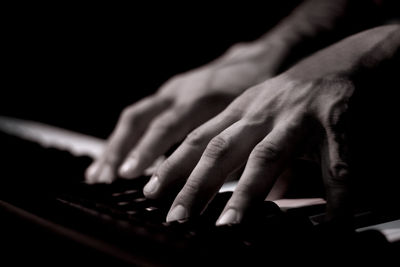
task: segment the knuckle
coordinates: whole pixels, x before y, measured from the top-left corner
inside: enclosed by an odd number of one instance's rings
[[[181,73],[182,74],[178,74],[170,78],[162,85],[160,89],[157,93],[158,96],[163,97],[167,99],[169,99],[175,95],[176,89],[178,89],[185,80],[185,74]]]
[[[233,45],[229,48],[227,52],[230,53],[240,53],[247,49],[249,45],[248,44],[244,42],[239,42],[241,43],[237,43]]]
[[[253,190],[252,189],[248,183],[243,183],[235,189],[235,199],[240,202],[241,201],[248,198],[251,194]]]
[[[159,132],[171,132],[175,130],[176,124],[174,121],[164,117],[163,118],[159,118],[154,121],[151,125],[150,127],[152,131],[153,130]]]
[[[170,85],[177,85],[182,82],[185,78],[185,74],[183,73],[180,73],[176,74],[167,81],[167,84]]]
[[[189,179],[186,183],[184,189],[185,187],[185,192],[190,195],[194,195],[199,191],[200,185],[199,181],[195,179]]]
[[[174,170],[173,165],[171,162],[170,158],[167,158],[160,166],[156,172],[157,173],[159,177],[163,177],[168,176],[169,173]]]
[[[224,157],[228,152],[230,148],[230,144],[229,139],[220,135],[215,137],[209,142],[209,143],[204,153],[205,157],[210,158],[216,160],[218,160]]]
[[[149,111],[149,107],[154,106],[154,105],[160,107],[169,105],[169,100],[161,96],[155,95],[151,96],[149,96],[144,98],[137,102],[124,108],[121,113],[120,120],[123,122],[132,123],[137,121]]]
[[[236,121],[241,119],[244,111],[245,110],[237,105],[232,105],[230,106],[229,106],[221,113],[219,118],[223,119],[225,121]]]
[[[349,169],[347,164],[343,162],[337,162],[331,166],[329,170],[329,174],[328,185],[332,187],[342,187],[347,185],[348,181],[349,173]]]
[[[193,131],[186,137],[185,143],[190,146],[196,147],[200,146],[204,144],[206,139],[205,139],[203,135],[199,129],[197,129]]]
[[[121,113],[120,120],[122,122],[128,122],[132,121],[132,120],[135,116],[136,110],[136,106],[134,105],[130,105],[132,106],[125,107]]]
[[[275,161],[279,158],[281,152],[277,145],[271,142],[263,142],[265,143],[258,144],[254,149],[251,154],[250,158],[258,164],[264,165]]]
[[[311,125],[312,121],[311,120],[307,115],[303,114],[299,114],[300,112],[296,114],[291,116],[286,120],[285,127],[286,128],[282,129],[285,134],[293,134],[291,135],[298,133],[301,128],[305,126],[303,125]]]
[[[198,194],[200,189],[200,185],[198,181],[191,179],[189,179],[184,186],[177,196],[177,198],[176,200],[180,203],[188,203],[195,199]]]
[[[320,107],[322,112],[322,121],[327,128],[332,129],[339,129],[343,128],[343,127],[346,122],[349,112],[349,105],[350,97],[352,93],[352,88],[348,88],[346,85],[345,88],[341,88],[337,89],[335,93],[332,93],[331,98],[329,101],[329,104],[325,104]]]

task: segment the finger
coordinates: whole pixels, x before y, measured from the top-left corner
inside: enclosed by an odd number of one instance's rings
[[[110,182],[116,178],[116,170],[129,151],[135,144],[148,126],[152,119],[169,106],[168,101],[158,97],[149,97],[125,109],[120,118],[115,129],[108,140],[106,147],[101,157],[94,162],[88,169],[86,173],[86,179],[88,183],[103,182]]]
[[[170,211],[167,217],[167,221],[179,220],[194,214],[200,214],[206,207],[215,194],[222,185],[227,176],[242,166],[243,162],[245,162],[253,147],[259,142],[266,131],[268,126],[264,124],[250,123],[244,120],[237,122],[212,139],[207,146],[199,162],[191,174],[182,190],[179,193],[171,207]]]
[[[234,123],[239,120],[239,115],[233,115],[228,112],[222,112],[214,118],[208,121],[190,133],[187,137],[171,156],[159,167],[149,182],[144,188],[144,193],[147,198],[158,198],[164,193],[168,191],[173,187],[187,178],[196,165],[210,140]]]
[[[191,120],[190,115],[192,111],[190,107],[175,107],[174,109],[166,111],[154,120],[137,145],[128,155],[118,171],[120,175],[125,178],[134,178],[142,174],[145,169],[152,164],[154,160],[165,153],[170,148],[179,141],[193,128],[194,121]]]
[[[225,110],[212,119],[208,121],[189,134],[185,140],[163,165],[158,169],[154,176],[150,179],[149,184],[145,186],[144,193],[147,197],[156,198],[160,196],[165,192],[170,190],[174,186],[186,180],[198,162],[207,145],[211,139],[236,122],[243,116],[244,108],[248,103],[248,98],[239,97],[232,102]]]
[[[221,109],[218,105],[204,106],[204,103],[200,101],[196,102],[183,104],[178,104],[172,109],[159,116],[150,126],[143,137],[134,149],[129,155],[120,169],[120,174],[122,177],[131,178],[141,175],[144,169],[145,169],[158,157],[163,154],[175,144],[180,141],[192,130],[214,116],[219,113]]]
[[[323,157],[321,158],[322,170],[322,174],[326,191],[327,205],[327,221],[335,221],[343,223],[350,222],[351,212],[352,214],[349,193],[349,167],[347,157],[348,151],[346,142],[343,134],[340,135],[331,131],[328,131],[326,141],[322,148],[322,153]]]
[[[89,184],[95,183],[97,180],[97,178],[101,169],[99,160],[96,160],[86,169],[85,174],[85,182]]]
[[[300,131],[298,123],[289,122],[285,122],[275,126],[273,130],[260,142],[255,146],[250,155],[244,171],[232,196],[217,221],[216,225],[232,224],[241,222],[254,203],[261,203],[266,197],[276,181],[280,174],[284,171],[286,166],[294,155],[294,153],[301,137]]]

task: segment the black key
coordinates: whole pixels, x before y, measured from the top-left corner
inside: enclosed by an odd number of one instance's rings
[[[120,192],[112,193],[110,199],[112,204],[113,203],[126,202],[130,202],[134,201],[138,199],[144,198],[143,193],[142,195],[141,190],[137,189],[129,189],[122,192]]]
[[[218,219],[226,204],[231,197],[232,196],[232,192],[227,191],[229,192],[224,192],[216,194],[212,201],[209,204],[207,208],[201,216],[201,219],[205,222],[211,224],[215,224],[217,219]]]

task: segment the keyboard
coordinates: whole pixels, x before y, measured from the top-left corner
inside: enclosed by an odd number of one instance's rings
[[[113,264],[131,264],[141,266],[203,266],[207,264],[242,265],[257,265],[263,262],[291,263],[306,262],[316,254],[327,255],[330,249],[336,248],[357,260],[365,258],[365,251],[372,251],[371,256],[379,252],[389,258],[399,247],[399,238],[392,239],[370,226],[393,221],[397,222],[400,217],[398,212],[380,213],[362,210],[355,215],[355,225],[356,231],[349,236],[342,235],[323,222],[325,211],[325,203],[296,207],[288,207],[278,206],[279,202],[266,201],[253,208],[246,220],[238,225],[215,226],[215,221],[233,192],[226,191],[218,193],[204,213],[197,217],[175,222],[164,222],[174,196],[168,196],[159,200],[146,199],[141,190],[149,178],[148,174],[133,180],[119,179],[109,185],[103,184],[89,185],[84,182],[83,175],[84,171],[101,149],[95,145],[86,154],[75,149],[68,151],[53,146],[64,147],[55,141],[34,140],[28,134],[44,139],[34,131],[37,125],[28,124],[28,128],[19,129],[13,124],[1,132],[2,159],[4,157],[3,178],[0,184],[0,206],[2,210],[17,214],[27,220],[41,225],[66,239],[71,239],[99,253],[113,259]]]

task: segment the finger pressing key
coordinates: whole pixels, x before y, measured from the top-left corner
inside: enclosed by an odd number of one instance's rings
[[[247,211],[256,203],[264,200],[274,184],[276,180],[283,171],[290,160],[293,156],[293,153],[302,136],[296,126],[291,126],[286,123],[281,123],[281,125],[277,125],[262,141],[255,146],[250,155],[244,171],[234,192],[216,223],[216,225],[235,224],[242,221]]]
[[[153,118],[160,112],[166,108],[168,104],[166,101],[155,97],[150,97],[143,100],[126,109],[121,115],[116,127],[109,139],[103,153],[87,170],[85,174],[86,181],[89,183],[108,182],[112,182],[116,177],[117,169],[129,151],[136,143]]]
[[[210,140],[215,136],[238,120],[238,117],[232,116],[226,116],[226,113],[222,112],[214,118],[208,121],[189,134],[184,141],[170,157],[165,160],[157,170],[153,178],[149,181],[149,185],[144,187],[144,193],[147,198],[156,198],[176,188],[188,177],[196,165]]]
[[[199,162],[188,179],[185,185],[176,198],[167,217],[167,221],[185,219],[180,216],[188,216],[201,213],[218,191],[227,177],[243,165],[252,149],[262,137],[262,133],[267,130],[268,125],[260,124],[252,124],[242,120],[235,123],[220,134],[212,139],[205,150]]]

